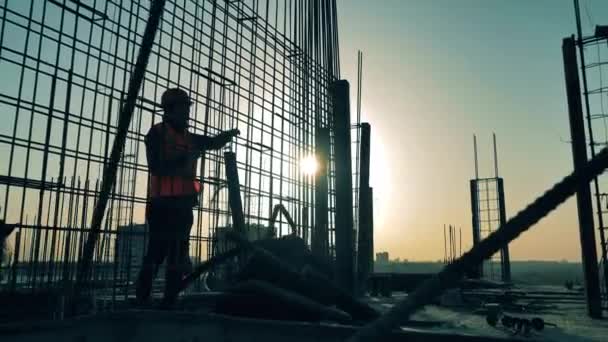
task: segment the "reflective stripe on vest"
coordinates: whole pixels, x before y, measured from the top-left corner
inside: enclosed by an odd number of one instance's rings
[[[200,183],[196,178],[196,160],[192,160],[182,167],[175,170],[184,176],[162,176],[151,174],[150,179],[150,197],[175,197],[193,195],[199,193],[201,187]],[[166,160],[170,160],[175,158],[177,152],[192,151],[192,143],[187,130],[183,135],[163,123],[160,123],[151,128],[159,130],[160,136],[162,137],[160,163],[164,163]]]

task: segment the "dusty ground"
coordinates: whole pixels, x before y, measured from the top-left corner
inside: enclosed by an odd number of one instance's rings
[[[536,298],[532,300],[520,300],[519,302],[533,303],[542,308],[530,313],[525,313],[505,310],[506,314],[523,318],[541,317],[548,323],[555,323],[557,327],[547,326],[543,331],[533,332],[526,338],[531,340],[546,341],[608,341],[608,318],[600,320],[592,320],[587,316],[584,302],[581,298],[558,303],[551,299],[540,299]],[[485,312],[478,306],[469,306],[455,301],[449,306],[429,305],[415,314],[411,319],[415,321],[434,322],[440,323],[438,326],[426,329],[445,332],[455,332],[476,335],[503,337],[514,336],[512,332],[498,324],[496,328],[487,324]],[[392,298],[368,298],[369,302],[375,307],[383,311],[390,309],[394,304],[405,297],[405,293],[395,293]],[[553,290],[548,288],[529,287],[520,290],[531,291]],[[604,316],[608,316],[607,311]]]

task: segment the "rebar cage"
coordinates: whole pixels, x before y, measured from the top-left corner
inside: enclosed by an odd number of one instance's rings
[[[606,97],[608,90],[605,79],[608,66],[608,37],[594,34],[579,40],[579,51],[581,82],[583,105],[589,137],[588,152],[591,157],[595,156],[601,149],[608,145],[608,101]],[[596,224],[600,238],[599,255],[601,259],[600,276],[603,280],[601,286],[604,293],[608,293],[608,266],[607,262],[608,244],[606,236],[608,213],[608,194],[606,190],[608,181],[604,175],[593,180],[592,188],[595,196],[593,203],[596,216]]]
[[[148,176],[143,139],[150,127],[161,120],[160,96],[166,88],[179,87],[188,91],[192,99],[190,131],[211,136],[225,129],[238,128],[242,134],[227,148],[236,152],[246,221],[250,227],[267,228],[273,207],[281,202],[293,216],[299,234],[309,241],[314,212],[314,176],[301,172],[300,160],[314,153],[315,128],[331,125],[328,86],[339,74],[335,1],[263,0],[232,1],[214,0],[175,0],[167,1],[136,108],[94,258],[94,280],[100,289],[112,289],[113,297],[127,295],[145,248],[145,211],[148,187]],[[116,133],[118,115],[141,42],[149,8],[149,1],[107,0],[52,0],[42,1],[0,0],[0,159],[0,217],[18,226],[7,242],[7,260],[0,271],[3,286],[37,288],[56,285],[73,280],[99,190],[103,168]],[[230,224],[222,151],[209,152],[199,162],[199,176],[203,181],[203,189],[194,212],[190,251],[194,265],[212,256],[215,231]],[[333,244],[334,181],[330,171],[329,210],[330,251]],[[279,235],[289,233],[282,219],[276,225]]]
[[[473,233],[474,245],[485,239],[501,227],[506,221],[504,203],[504,196],[503,179],[499,177],[492,178],[478,178],[471,181],[471,196],[473,216]],[[484,261],[479,269],[479,276],[493,280],[501,280],[506,282],[510,282],[510,264],[508,246],[488,259]]]

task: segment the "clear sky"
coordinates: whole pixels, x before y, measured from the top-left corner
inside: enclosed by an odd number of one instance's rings
[[[372,124],[372,182],[375,200],[375,251],[388,251],[391,256],[413,260],[437,260],[443,258],[443,224],[455,224],[463,229],[463,249],[471,246],[471,219],[469,180],[474,176],[472,134],[477,133],[480,156],[480,177],[493,176],[491,133],[497,133],[500,175],[505,179],[507,215],[511,216],[572,170],[569,131],[561,49],[562,38],[576,32],[574,8],[571,0],[381,0],[338,0],[342,77],[350,80],[353,105],[356,93],[356,53],[359,48],[364,54],[364,68],[362,118]],[[511,245],[512,259],[557,259],[580,260],[580,252],[575,200],[571,200]],[[594,24],[608,24],[608,0],[581,0],[584,32],[589,34]]]

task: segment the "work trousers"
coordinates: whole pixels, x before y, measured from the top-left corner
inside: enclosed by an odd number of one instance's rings
[[[188,267],[185,263],[189,260],[188,241],[193,220],[192,206],[164,201],[159,203],[153,201],[148,208],[147,213],[149,232],[148,247],[137,282],[136,294],[139,301],[147,301],[150,296],[153,280],[162,262],[166,259],[166,265],[164,299],[165,304],[172,305],[177,299],[182,278]]]

